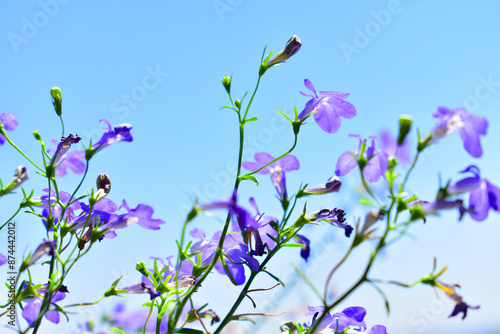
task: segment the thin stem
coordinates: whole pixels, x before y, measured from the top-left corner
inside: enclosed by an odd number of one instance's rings
[[[45,171],[36,164],[21,151],[10,139],[6,134],[4,130],[2,133],[4,136],[4,137],[11,145],[13,147],[24,157],[34,166],[38,169],[44,174],[45,174]]]
[[[6,221],[0,228],[0,230],[4,228],[3,227],[7,224],[18,214],[22,207],[20,205],[18,209],[9,219],[9,220]]]
[[[417,151],[417,153],[413,162],[408,171],[402,184],[402,188],[404,189],[409,178],[410,174],[414,168],[418,159],[420,152]]]
[[[326,303],[328,293],[328,289],[330,284],[331,278],[332,280],[333,275],[336,271],[345,261],[349,256],[352,250],[353,250],[354,238],[353,240],[353,244],[352,244],[347,252],[340,262],[332,269],[327,278],[325,285],[325,290],[323,299]]]
[[[256,85],[256,86],[249,102],[246,109],[243,119],[244,122],[245,120],[249,110],[252,103],[255,95],[258,89],[260,82],[262,76],[260,74],[259,76]]]
[[[62,137],[64,137],[65,129],[63,119],[61,115],[60,118],[62,129]]]

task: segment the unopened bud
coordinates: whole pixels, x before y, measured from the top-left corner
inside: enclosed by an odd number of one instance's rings
[[[398,146],[401,146],[404,142],[407,136],[411,129],[412,121],[411,117],[406,116],[402,116],[399,120],[400,125],[399,129],[398,142]]]
[[[38,130],[34,130],[33,133],[33,135],[37,141],[41,141],[41,136]]]
[[[95,193],[95,197],[98,201],[99,200],[103,198],[110,192],[111,186],[111,182],[109,176],[103,173],[98,175],[96,182],[97,192]]]
[[[228,77],[227,74],[226,72],[224,78],[221,79],[222,83],[226,90],[229,95],[230,93],[231,81],[231,77]]]
[[[6,185],[6,187],[2,189],[0,187],[0,195],[4,195],[9,193],[21,185],[21,183],[28,179],[28,170],[26,166],[18,166],[15,172],[14,178]]]
[[[53,105],[57,115],[60,116],[61,116],[62,112],[62,97],[61,90],[57,87],[53,87],[50,92],[53,99]]]
[[[235,104],[239,111],[241,108],[241,101],[238,99],[236,99],[235,102]]]

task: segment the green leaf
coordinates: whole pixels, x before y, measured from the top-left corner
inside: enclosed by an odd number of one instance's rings
[[[245,123],[253,122],[258,120],[258,118],[256,117],[252,117],[252,118],[245,120]]]
[[[151,307],[152,302],[147,302],[143,304],[142,307]]]
[[[114,331],[119,333],[122,334],[126,334],[124,332],[117,328],[113,327],[114,328],[110,328],[110,331]]]
[[[239,177],[239,178],[243,180],[244,179],[249,180],[255,182],[258,186],[259,184],[259,182],[257,178],[256,178],[252,175],[243,175]]]
[[[282,246],[287,247],[298,247],[302,248],[305,246],[301,244],[290,243],[286,243],[288,244],[282,244]]]
[[[285,287],[285,285],[282,280],[273,274],[266,270],[264,270],[262,271],[266,273],[278,282],[284,287]]]

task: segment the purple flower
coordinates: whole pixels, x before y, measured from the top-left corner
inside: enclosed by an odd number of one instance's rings
[[[426,215],[439,215],[439,211],[453,209],[457,208],[459,212],[459,220],[461,220],[466,213],[472,210],[465,208],[463,204],[463,200],[459,199],[453,200],[438,199],[433,202],[418,200],[408,203],[408,207],[412,210],[412,220],[420,219],[424,219],[424,224]]]
[[[480,172],[478,167],[474,165],[470,165],[464,170],[459,173],[467,173],[469,172],[473,174],[473,176],[465,178],[449,186],[446,191],[448,195],[452,195],[461,194],[477,189],[481,184]]]
[[[340,179],[338,177],[334,176],[335,177],[330,177],[326,183],[317,186],[304,189],[304,193],[308,195],[314,195],[325,194],[334,192],[338,192],[340,190],[342,183]]]
[[[18,187],[26,180],[28,179],[28,170],[26,166],[18,166],[15,172],[14,178],[5,186],[5,188],[0,187],[0,197],[11,192]]]
[[[30,299],[26,299],[22,301],[27,303],[26,304],[23,309],[22,313],[22,317],[32,326],[37,318],[40,312],[43,302],[44,298],[42,298],[44,296],[47,290],[47,284],[41,288],[37,290],[37,293],[41,295],[42,297],[37,297]],[[44,315],[46,319],[56,324],[59,324],[60,318],[59,312],[53,306],[51,310],[50,308]],[[57,291],[52,295],[50,303],[51,305],[55,305],[59,301],[64,300],[67,291],[63,285],[60,290],[61,291]]]
[[[249,234],[246,234],[246,239],[248,244],[252,245],[251,236],[255,237],[254,238],[255,244],[254,248],[250,250],[250,255],[254,255],[261,256],[265,254],[265,250],[266,246],[270,251],[275,247],[276,243],[272,238],[277,238],[278,232],[271,226],[270,222],[275,222],[279,221],[274,217],[266,216],[260,213],[254,198],[252,196],[249,200],[251,205],[256,211],[256,216],[251,216],[246,219],[246,226],[244,226],[245,230],[249,232]]]
[[[378,182],[382,176],[385,178],[385,173],[388,168],[388,163],[389,155],[385,151],[375,148],[375,136],[370,136],[371,142],[371,146],[365,149],[363,156],[367,161],[366,165],[363,168],[363,177],[369,182]],[[349,137],[354,137],[359,139],[359,146],[357,150],[353,151],[348,151],[342,154],[339,158],[336,165],[336,170],[335,172],[337,176],[344,176],[356,167],[358,164],[357,158],[360,158],[360,153],[363,143],[366,143],[366,138],[364,141],[360,135],[350,134]]]
[[[55,171],[55,177],[64,177],[67,173],[67,169],[71,170],[74,174],[83,174],[86,168],[85,159],[85,151],[74,151],[62,155]],[[54,139],[52,144],[57,145],[57,143]],[[51,153],[52,149],[49,149],[48,152]]]
[[[137,220],[137,224],[141,226],[146,229],[153,230],[160,230],[160,225],[165,224],[165,221],[158,219],[153,219],[152,217],[154,213],[154,209],[150,206],[145,204],[138,204],[134,209],[130,209],[126,201],[123,199],[122,206],[128,211],[127,218],[134,218]]]
[[[355,332],[361,332],[369,334],[387,334],[386,327],[381,325],[375,325],[366,333],[367,328],[364,319],[366,315],[366,311],[363,307],[355,306],[353,307],[349,307],[340,312],[331,315],[328,313],[317,328],[318,332],[320,332],[327,327],[334,330],[337,333],[342,333],[348,328],[348,333]],[[309,311],[308,315],[314,314],[311,326],[305,326],[310,328],[317,318],[319,314],[324,312],[324,306],[320,306],[318,307],[308,307]]]
[[[0,115],[0,124],[2,124],[5,130],[10,131],[11,131],[15,130],[18,126],[18,122],[17,118],[11,113],[9,112],[5,112],[1,114]],[[5,142],[5,138],[0,132],[0,146],[2,146]]]
[[[295,35],[288,40],[285,49],[277,53],[272,59],[268,61],[266,65],[267,67],[271,67],[279,63],[283,62],[287,60],[291,57],[298,52],[301,47],[301,41],[299,37]]]
[[[92,149],[96,151],[96,152],[101,150],[106,147],[116,142],[123,142],[121,141],[129,142],[133,141],[133,136],[132,138],[131,132],[132,126],[126,123],[118,125],[112,127],[109,121],[105,119],[101,119],[107,126],[107,130],[102,136],[99,141],[92,145]]]
[[[399,163],[406,165],[411,162],[411,158],[409,145],[409,141],[407,138],[400,147],[398,144],[398,139],[391,136],[389,132],[385,130],[379,132],[379,135],[380,149],[385,152],[392,157],[396,157]]]
[[[486,179],[482,178],[479,187],[471,191],[470,190],[469,205],[471,211],[470,214],[471,218],[477,221],[482,221],[486,219],[488,215],[490,209],[495,211],[500,212],[500,189],[495,185],[491,183]]]
[[[288,155],[275,162],[257,172],[257,174],[271,174],[271,179],[278,193],[280,200],[285,200],[287,199],[285,171],[286,172],[298,170],[300,166],[298,159],[292,155]],[[242,166],[250,171],[255,171],[276,159],[270,154],[263,152],[253,154],[256,162],[243,162]]]
[[[447,284],[440,281],[436,281],[436,286],[444,292],[445,292],[447,296],[453,300],[456,304],[452,312],[448,317],[453,317],[459,314],[459,313],[463,313],[462,320],[467,316],[467,311],[470,307],[470,309],[479,309],[481,306],[473,306],[469,305],[463,301],[463,297],[456,292],[456,288],[460,288],[460,286],[456,284]]]
[[[310,254],[310,240],[303,235],[299,234],[297,234],[294,236],[298,239],[297,242],[298,244],[302,244],[303,246],[300,252],[300,256],[306,261],[307,261]]]
[[[307,89],[314,93],[314,96],[308,93],[300,92],[303,96],[307,96],[312,98],[306,104],[303,111],[299,114],[299,120],[303,121],[308,117],[314,113],[314,117],[317,124],[325,131],[329,133],[336,133],[340,127],[341,121],[340,117],[350,119],[356,116],[356,110],[354,106],[345,100],[349,95],[348,93],[344,93],[332,91],[320,91],[320,95],[318,96],[312,83],[309,79],[305,79],[304,82]]]
[[[325,221],[329,223],[334,226],[342,228],[345,230],[345,236],[348,237],[350,236],[354,228],[346,223],[345,224],[346,219],[344,210],[339,208],[335,208],[332,210],[324,209],[314,214],[306,215],[305,219],[306,218],[312,221]]]
[[[429,145],[445,137],[450,135],[458,130],[466,151],[473,157],[477,158],[482,155],[482,150],[480,142],[480,136],[487,134],[488,122],[485,117],[469,114],[465,108],[458,108],[453,110],[443,107],[439,107],[437,111],[432,116],[440,119],[431,133],[432,137],[429,143]]]
[[[29,265],[31,265],[35,263],[39,258],[46,254],[53,255],[54,255],[54,251],[56,247],[56,241],[54,240],[52,241],[45,241],[38,246],[33,253],[29,257],[27,261],[28,261]]]
[[[319,306],[317,307],[307,306],[309,312],[305,315],[313,315],[312,321],[311,321],[310,325],[305,324],[305,327],[309,328],[313,326],[316,321],[319,315],[325,312],[325,310],[324,306]],[[329,326],[333,320],[333,318],[330,313],[327,313],[324,318],[318,326],[316,331],[320,332]]]
[[[71,134],[66,137],[62,137],[50,162],[49,165],[53,166],[57,166],[62,160],[72,144],[77,143],[81,140],[81,137],[77,135],[73,135]]]
[[[3,264],[7,263],[8,260],[7,259],[4,255],[0,253],[0,266],[5,265]]]
[[[55,191],[52,188],[50,196],[50,202],[51,208],[50,212],[55,219],[53,224],[57,224],[61,219],[67,221],[68,225],[71,225],[78,217],[75,212],[76,211],[81,209],[80,202],[75,200],[73,197],[72,203],[66,210],[63,217],[61,217],[62,211],[62,207],[56,202],[57,200]],[[38,198],[33,198],[33,201],[40,201],[41,203],[40,208],[42,208],[42,216],[47,218],[49,215],[49,195],[45,194]],[[71,197],[71,194],[61,191],[59,193],[59,199],[62,203],[62,204],[66,205]],[[44,189],[43,191],[48,193],[48,189]],[[42,223],[46,224],[45,219]]]
[[[243,284],[246,280],[243,262],[247,263],[251,270],[255,271],[259,271],[259,262],[250,255],[248,253],[248,248],[244,242],[241,234],[226,234],[223,244],[222,250],[223,254],[223,258],[227,268],[227,272],[219,258],[215,266],[216,270],[221,274],[229,275],[236,284],[239,285]],[[221,231],[215,233],[211,240],[205,247],[201,254],[201,266],[203,267],[209,265],[213,258],[216,252],[222,233]]]

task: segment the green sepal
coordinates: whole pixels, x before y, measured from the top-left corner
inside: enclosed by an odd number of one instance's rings
[[[244,174],[246,175],[239,176],[240,180],[249,180],[255,182],[258,186],[259,184],[259,182],[257,178],[252,175]]]

